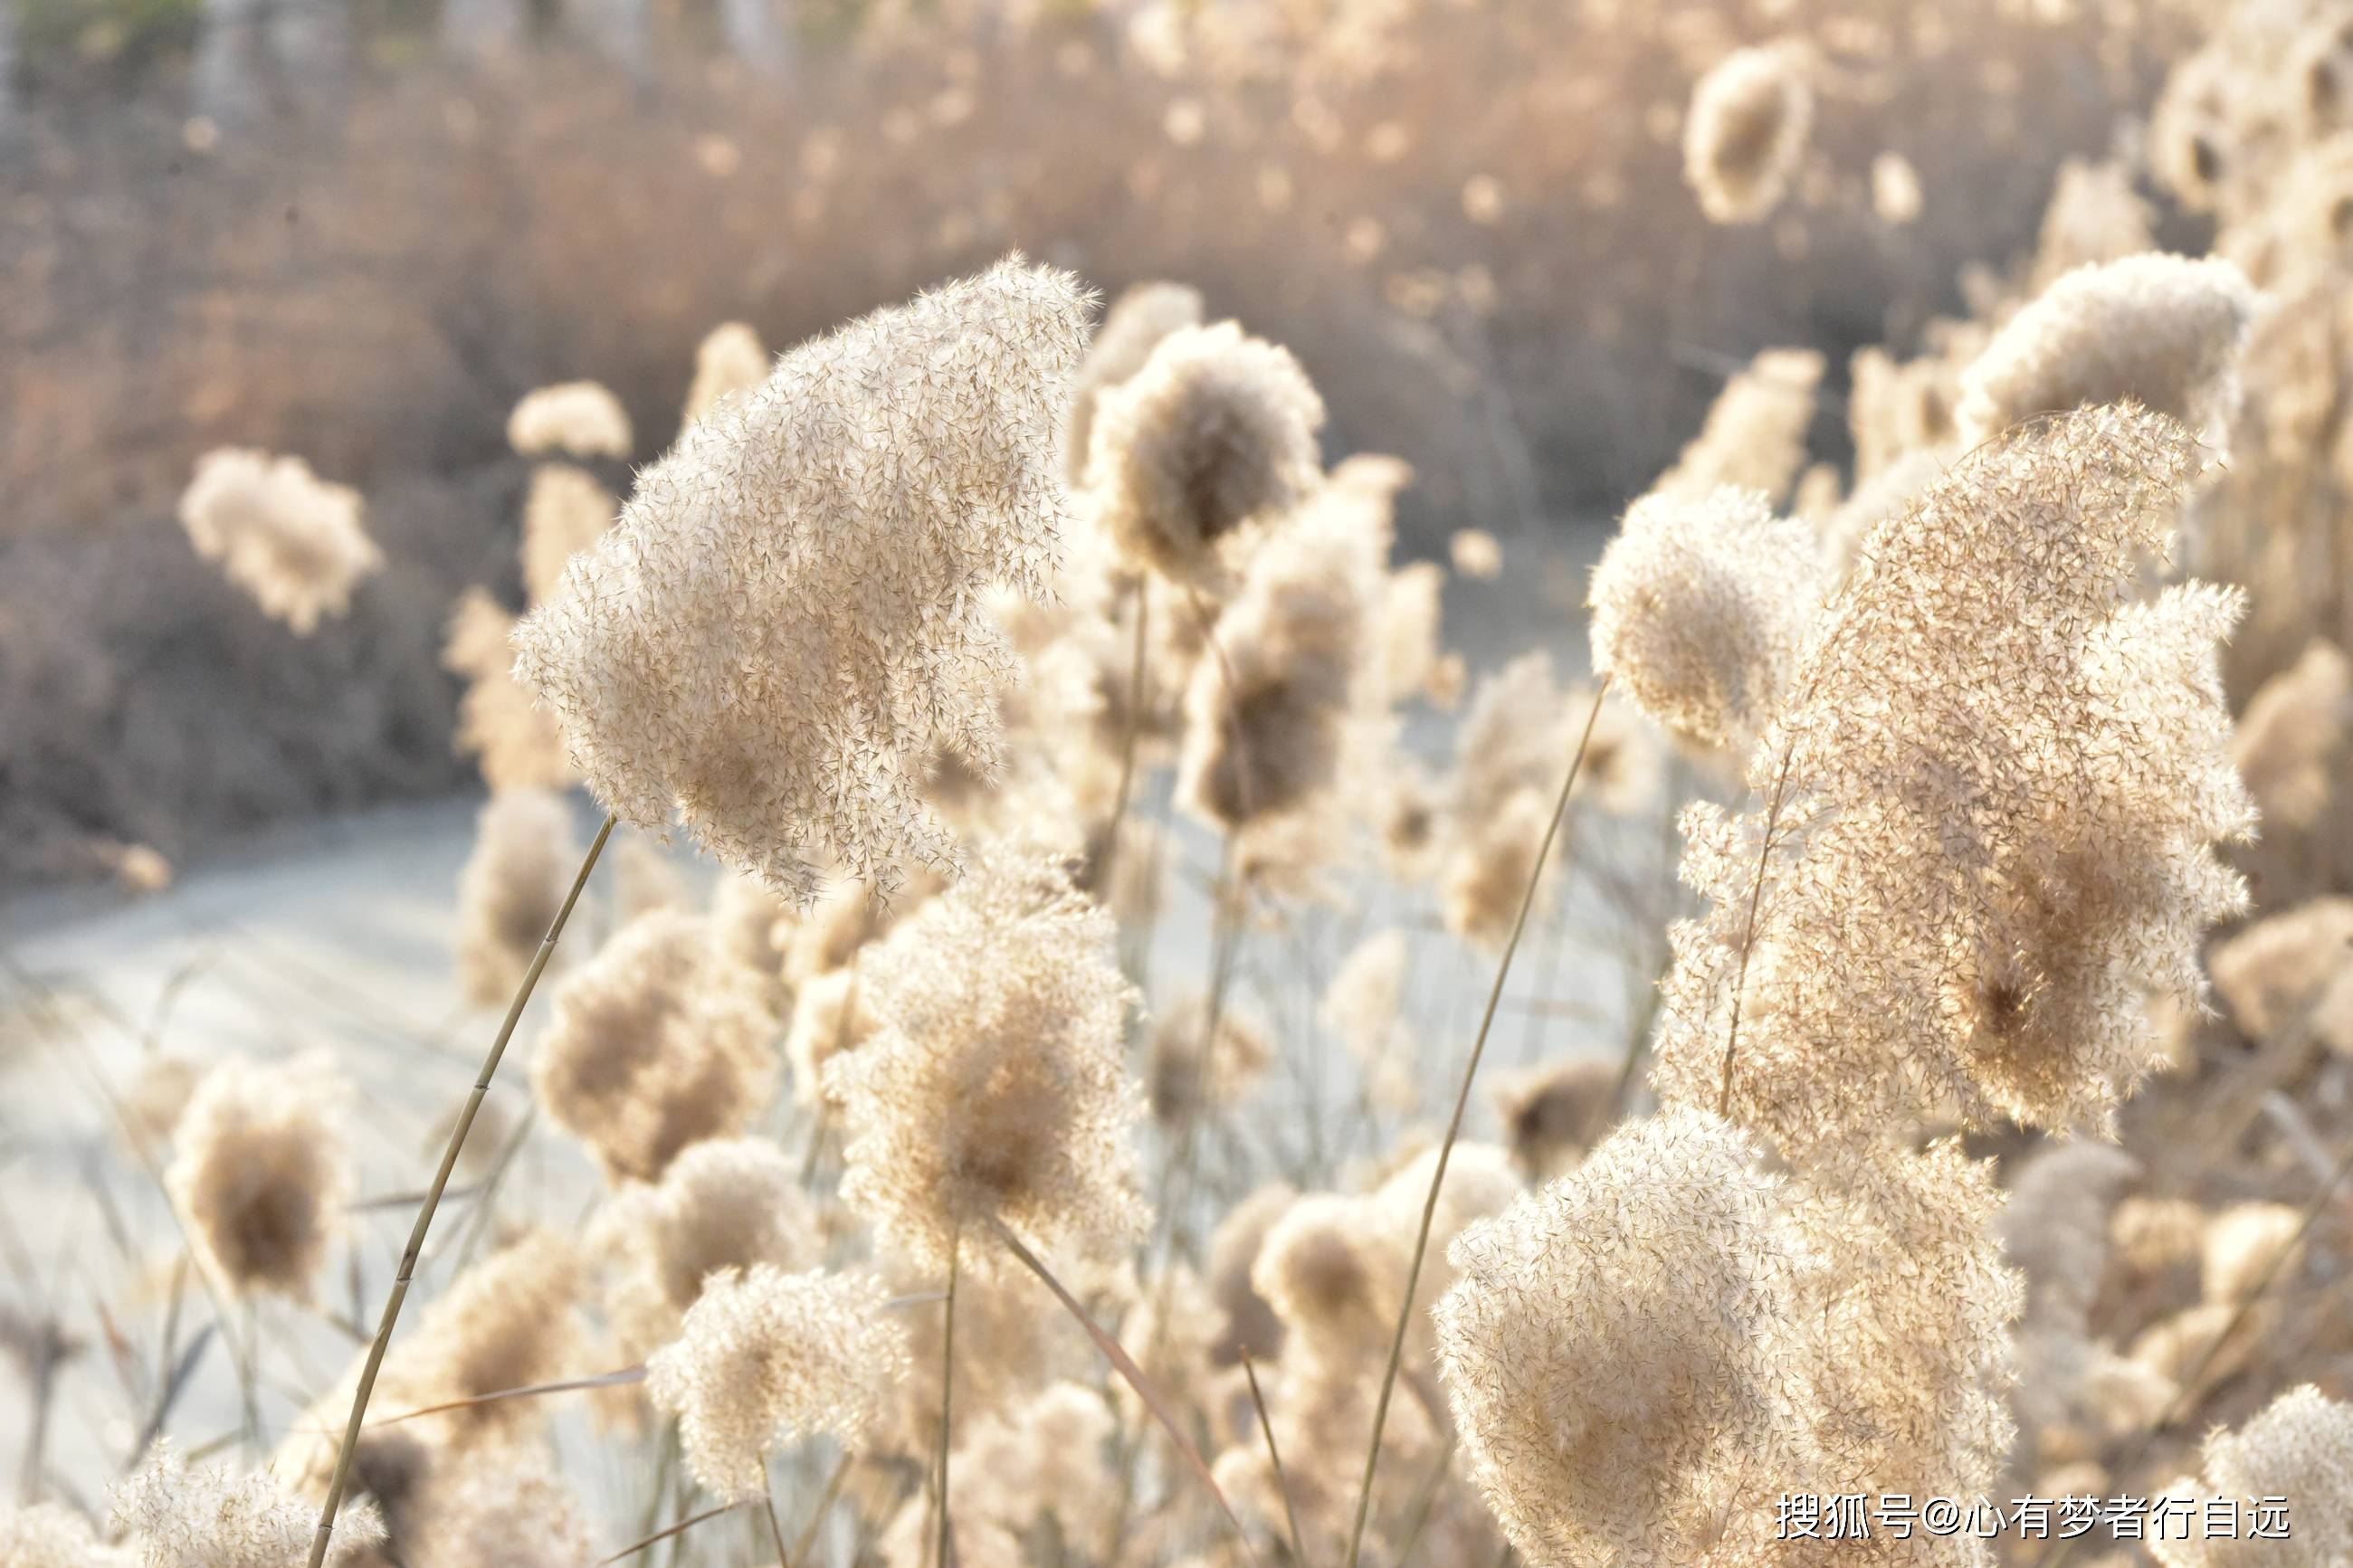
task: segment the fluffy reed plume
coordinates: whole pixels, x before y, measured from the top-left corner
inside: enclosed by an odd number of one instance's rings
[[[536,606],[556,594],[562,574],[573,555],[592,546],[612,523],[619,508],[617,499],[593,475],[569,463],[545,462],[534,468],[525,502],[522,526],[521,563],[527,602]]]
[[[2008,1329],[2022,1300],[2017,1275],[2005,1266],[1991,1227],[2002,1202],[1989,1163],[1970,1161],[1952,1139],[1914,1153],[1883,1142],[1855,1144],[1803,1170],[1790,1215],[1803,1268],[1792,1331],[1800,1337],[1792,1359],[1803,1370],[1805,1442],[1822,1455],[1830,1474],[1853,1479],[1842,1489],[1972,1498],[1992,1494],[2015,1433],[2003,1400],[2014,1378]],[[1979,1546],[1959,1561],[1989,1568],[1991,1559]]]
[[[474,845],[459,879],[457,954],[460,990],[467,1003],[479,1007],[502,1007],[510,1001],[570,888],[580,857],[568,805],[559,795],[543,789],[516,789],[492,795],[478,815]]]
[[[700,1482],[724,1501],[741,1501],[766,1492],[765,1456],[772,1450],[811,1436],[827,1434],[854,1450],[880,1415],[884,1396],[910,1363],[905,1325],[886,1307],[887,1287],[872,1274],[792,1273],[765,1263],[744,1270],[724,1269],[707,1279],[676,1340],[649,1359],[646,1392],[657,1407],[677,1417],[688,1467]]]
[[[1337,1034],[1356,1057],[1368,1063],[1381,1059],[1388,1052],[1401,1016],[1406,980],[1411,967],[1410,940],[1403,930],[1388,928],[1367,934],[1349,952],[1328,982],[1318,1005],[1319,1021]]]
[[[1634,503],[1594,572],[1589,598],[1595,673],[1612,678],[1649,716],[1687,742],[1703,748],[1744,747],[1763,732],[1787,690],[1826,588],[1813,530],[1801,520],[1777,520],[1760,492],[1721,488],[1697,499],[1657,492]]]
[[[159,1440],[142,1463],[116,1488],[111,1500],[111,1523],[129,1537],[130,1551],[141,1568],[281,1568],[302,1560],[311,1540],[315,1510],[310,1502],[281,1489],[265,1471],[238,1475],[220,1469],[193,1469],[167,1442]],[[333,1543],[333,1562],[346,1562],[384,1538],[383,1521],[372,1504],[355,1500],[340,1516]]]
[[[1118,1478],[1108,1461],[1108,1445],[1116,1423],[1103,1395],[1079,1384],[1060,1381],[1015,1408],[990,1412],[971,1423],[953,1451],[950,1533],[956,1561],[979,1568],[1014,1568],[1029,1560],[1025,1542],[1044,1537],[1091,1561],[1104,1546],[1120,1504]],[[934,1543],[929,1528],[936,1521],[928,1499],[919,1493],[908,1499],[877,1543],[885,1568],[922,1568]]]
[[[439,1467],[418,1508],[417,1523],[398,1532],[399,1561],[411,1563],[495,1563],[501,1568],[577,1568],[599,1559],[581,1501],[545,1452],[520,1444],[459,1465]]]
[[[788,1273],[812,1268],[822,1260],[823,1238],[815,1206],[803,1191],[799,1169],[776,1144],[763,1138],[706,1140],[683,1151],[655,1184],[633,1184],[608,1199],[591,1227],[590,1245],[612,1268],[604,1293],[607,1316],[626,1354],[638,1360],[677,1335],[682,1318],[700,1295],[704,1279],[722,1269],[772,1265]]]
[[[344,1113],[349,1089],[323,1054],[268,1065],[237,1055],[215,1063],[198,1084],[174,1130],[175,1154],[165,1173],[166,1185],[203,1262],[237,1293],[267,1292],[302,1300],[342,1228],[353,1179]]]
[[[2137,1276],[2153,1275],[2196,1259],[2200,1248],[2205,1221],[2203,1210],[2191,1200],[2136,1195],[2119,1202],[2110,1221],[2109,1243],[2121,1266]]]
[[[2290,1028],[2304,1028],[2340,1055],[2353,1056],[2353,899],[2336,897],[2313,900],[2296,908],[2253,921],[2211,947],[2207,963],[2213,984],[2241,1031],[2253,1042],[2270,1042]]]
[[[1295,1335],[1299,1352],[1320,1356],[1327,1364],[1377,1357],[1386,1329],[1383,1272],[1377,1240],[1363,1229],[1364,1203],[1361,1196],[1333,1193],[1306,1194],[1289,1204],[1268,1229],[1256,1253],[1250,1277],[1254,1293],[1265,1300],[1283,1328],[1287,1346]]]
[[[2139,1173],[2140,1163],[2116,1147],[2087,1141],[2052,1145],[2022,1166],[1996,1229],[2007,1260],[2023,1276],[2026,1303],[2015,1335],[2020,1376],[2010,1409],[2030,1453],[2071,1452],[2137,1428],[2158,1417],[2177,1391],[2170,1381],[2124,1357],[2092,1335],[2090,1316],[2107,1260],[2109,1226],[2121,1188]]]
[[[40,1503],[28,1506],[0,1508],[0,1561],[14,1568],[130,1568],[136,1560],[132,1549],[109,1545],[99,1539],[90,1521],[69,1508],[55,1503]]]
[[[1124,291],[1107,310],[1079,371],[1063,438],[1065,476],[1074,490],[1086,482],[1097,401],[1104,392],[1126,383],[1143,369],[1163,340],[1179,330],[1202,324],[1203,300],[1199,291],[1187,285],[1156,281],[1137,284]]]
[[[2039,231],[2027,289],[2039,296],[2062,276],[2084,265],[2114,261],[2156,249],[2151,206],[2134,190],[2133,171],[2120,160],[2087,161],[2072,157],[2062,163]]]
[[[570,1237],[536,1229],[467,1268],[428,1309],[416,1329],[386,1362],[385,1373],[417,1408],[465,1400],[580,1373],[590,1369],[584,1364],[585,1331],[575,1307],[582,1284],[581,1255]],[[545,1406],[527,1398],[474,1404],[431,1417],[440,1443],[449,1448],[499,1447],[536,1430],[546,1418]]]
[[[1011,673],[1012,652],[980,611],[979,590],[1000,580],[1034,597],[1046,592],[1064,499],[1051,451],[1084,337],[1085,294],[1070,276],[1014,259],[794,349],[759,389],[722,404],[642,474],[617,526],[566,569],[564,592],[517,628],[518,675],[555,710],[573,754],[598,797],[624,821],[659,830],[675,817],[720,860],[806,902],[819,885],[811,851],[885,895],[913,865],[954,866],[958,843],[922,799],[928,760],[945,745],[987,773],[1002,752],[989,694]]]
[[[227,577],[298,635],[309,636],[323,618],[343,616],[358,581],[382,567],[384,556],[362,526],[362,499],[355,489],[318,479],[302,458],[226,447],[203,455],[178,505],[178,516],[199,556],[219,563]]]
[[[2274,1262],[2297,1237],[2303,1218],[2299,1211],[2284,1204],[2255,1201],[2233,1205],[2208,1220],[2200,1240],[2200,1277],[2203,1300],[2210,1304],[2236,1306],[2252,1294]],[[2291,1253],[2279,1268],[2291,1278],[2302,1259]]]
[[[153,1150],[159,1150],[171,1141],[204,1075],[204,1068],[186,1057],[163,1051],[152,1051],[142,1056],[136,1074],[124,1095],[124,1108],[131,1130]]]
[[[1515,1163],[1532,1180],[1544,1181],[1567,1173],[1606,1131],[1620,1074],[1617,1064],[1597,1058],[1570,1058],[1525,1070],[1498,1085],[1493,1096],[1497,1115]]]
[[[1245,334],[1236,322],[1178,328],[1162,338],[1141,370],[1118,384],[1099,390],[1094,404],[1085,481],[1101,521],[1124,565],[1153,569],[1178,583],[1218,587],[1234,564],[1235,539],[1251,524],[1285,513],[1306,495],[1321,474],[1317,437],[1324,417],[1324,403],[1290,351]]]
[[[776,1022],[761,1005],[758,987],[717,948],[705,918],[661,909],[629,922],[559,986],[532,1071],[533,1089],[549,1118],[589,1146],[610,1180],[656,1180],[682,1149],[700,1140],[738,1133],[756,1120],[773,1093],[779,1063],[769,1041]]]
[[[1477,580],[1493,580],[1500,575],[1504,564],[1500,542],[1487,530],[1465,529],[1453,532],[1449,542],[1449,557],[1454,572],[1463,577]]]
[[[1216,653],[1197,662],[1185,700],[1186,728],[1178,763],[1180,804],[1206,821],[1231,833],[1293,817],[1335,791],[1367,710],[1379,702],[1377,621],[1383,584],[1370,540],[1349,508],[1316,506],[1294,518],[1257,549],[1239,593],[1216,620]]]
[[[1761,351],[1746,369],[1732,376],[1714,401],[1700,431],[1652,488],[1655,494],[1700,501],[1726,486],[1758,492],[1767,509],[1783,503],[1806,462],[1806,437],[1814,414],[1817,390],[1825,368],[1824,356],[1816,351],[1783,348]]]
[[[1831,512],[1815,521],[1827,585],[1833,585],[1850,571],[1862,542],[1883,523],[1901,515],[1946,468],[1948,455],[1934,447],[1916,447],[1902,453],[1867,477]]]
[[[540,387],[522,396],[512,412],[507,424],[508,441],[516,452],[528,457],[559,452],[576,458],[628,458],[632,448],[632,432],[628,414],[613,393],[596,382],[577,381]]]
[[[1899,363],[1884,350],[1874,346],[1858,351],[1850,361],[1849,426],[1855,447],[1854,471],[1858,494],[1867,481],[1908,454],[1937,448],[1955,439],[1954,405],[1957,399],[1959,368],[1939,353]]]
[[[1209,1352],[1212,1365],[1235,1365],[1245,1352],[1257,1361],[1271,1361],[1280,1353],[1283,1337],[1282,1322],[1253,1281],[1255,1265],[1272,1229],[1299,1196],[1288,1183],[1273,1182],[1258,1188],[1227,1212],[1211,1236],[1207,1287],[1219,1322]]]
[[[1753,224],[1770,213],[1788,190],[1806,149],[1814,108],[1806,50],[1796,43],[1784,42],[1736,50],[1717,63],[1695,86],[1684,125],[1683,150],[1684,177],[1711,221],[1725,224]]]
[[[848,1132],[841,1194],[922,1268],[944,1274],[955,1247],[993,1221],[1004,1224],[1036,1248],[1098,1255],[1135,1234],[1145,1221],[1127,1137],[1141,1110],[1140,1097],[1123,1069],[1123,1023],[1134,995],[1115,965],[1111,920],[1072,888],[1062,858],[1014,842],[986,849],[964,879],[906,919],[862,963],[867,992],[881,1025],[863,1045],[827,1064],[823,1086],[841,1101]],[[966,1261],[995,1260],[1002,1249],[980,1245]]]
[[[2231,1539],[2200,1530],[2168,1532],[2187,1539],[2148,1539],[2149,1551],[2163,1568],[2328,1568],[2353,1561],[2353,1405],[2328,1399],[2309,1384],[2282,1395],[2235,1431],[2216,1430],[2204,1442],[2202,1479],[2176,1480],[2162,1495],[2189,1500],[2200,1510],[2208,1499],[2228,1500],[2242,1510],[2263,1498],[2287,1499],[2289,1528],[2285,1540]]]
[[[455,603],[448,625],[442,658],[443,668],[464,679],[454,742],[459,753],[475,756],[485,783],[493,793],[523,790],[560,790],[570,786],[576,775],[565,752],[564,737],[552,714],[535,705],[530,693],[512,677],[513,651],[509,641],[516,622],[483,588],[467,589]]]
[[[1596,715],[1591,692],[1558,689],[1548,653],[1521,655],[1482,680],[1456,737],[1456,765],[1443,793],[1437,854],[1441,910],[1448,930],[1488,947],[1500,947],[1510,930],[1560,788],[1561,774],[1588,719],[1594,722],[1591,742],[1575,789],[1612,815],[1630,811],[1648,800],[1655,784],[1655,749],[1625,707],[1606,701]],[[1546,875],[1557,875],[1558,858]]]
[[[1460,1277],[1435,1310],[1438,1361],[1473,1479],[1514,1548],[1536,1568],[1642,1563],[1753,1562],[1772,1521],[1754,1498],[1805,1489],[1816,1459],[1806,1450],[1796,1358],[1783,1338],[1797,1311],[1795,1239],[1780,1212],[1781,1182],[1759,1169],[1755,1150],[1738,1131],[1699,1111],[1672,1110],[1620,1130],[1577,1172],[1461,1232],[1447,1253]]]
[[[2260,909],[2284,910],[2302,897],[2329,889],[2353,887],[2353,792],[2345,782],[2353,776],[2353,664],[2335,644],[2316,637],[2290,667],[2271,678],[2252,696],[2239,718],[2232,758],[2262,815],[2262,835],[2239,854]]]
[[[773,1002],[783,1002],[783,959],[793,942],[799,920],[794,908],[754,879],[737,875],[722,875],[714,884],[710,916],[714,939],[723,953],[739,967],[766,981]]]
[[[810,1108],[836,1102],[824,1072],[828,1063],[840,1055],[855,1050],[872,1036],[879,1023],[857,968],[831,970],[802,984],[796,992],[785,1046],[797,1102]]]
[[[1421,696],[1444,708],[1458,699],[1461,665],[1459,656],[1447,656],[1440,647],[1441,603],[1445,572],[1436,563],[1416,562],[1388,574],[1380,607],[1382,689],[1392,706]]]
[[[1963,444],[1973,446],[2032,416],[2130,399],[2179,421],[2217,454],[2222,453],[2241,397],[2240,366],[2259,300],[2242,270],[2231,262],[2151,253],[2078,268],[2061,277],[2008,322],[1964,374],[1957,417]]]
[[[2171,419],[2121,406],[2078,411],[2016,432],[1964,460],[1867,541],[1858,564],[1787,684],[1791,693],[1749,764],[1757,805],[1739,817],[1704,805],[1686,812],[1683,876],[1711,901],[1705,919],[1679,927],[1657,1043],[1662,1100],[1724,1106],[1790,1150],[1913,1122],[1943,1099],[1974,1121],[2006,1114],[2044,1127],[2102,1126],[2156,1053],[2143,995],[2203,996],[2196,948],[2206,926],[2243,908],[2243,889],[2212,848],[2248,832],[2252,812],[2229,763],[2214,647],[2240,610],[2236,595],[2196,585],[2171,588],[2153,603],[2118,605],[2142,555],[2159,547],[2198,461],[2194,441]]]
[[[681,869],[659,842],[648,837],[633,835],[623,838],[612,850],[612,886],[608,902],[610,921],[621,926],[656,910],[685,909],[691,898]]]
[[[709,415],[723,398],[750,393],[767,379],[774,363],[755,330],[746,323],[732,321],[715,328],[702,339],[696,351],[695,372],[683,409],[683,423],[691,424]]]
[[[1229,1005],[1219,1011],[1214,1037],[1208,1037],[1209,1009],[1208,997],[1196,994],[1153,1021],[1146,1072],[1147,1100],[1154,1120],[1164,1126],[1177,1127],[1200,1115],[1228,1110],[1246,1099],[1262,1079],[1276,1052],[1272,1041],[1257,1023]]]

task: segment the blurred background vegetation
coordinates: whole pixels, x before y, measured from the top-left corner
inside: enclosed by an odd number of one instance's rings
[[[435,658],[445,608],[465,584],[509,587],[525,467],[502,440],[504,413],[531,386],[585,376],[614,388],[636,421],[639,463],[674,435],[697,340],[723,320],[750,321],[772,349],[1019,247],[1115,291],[1156,276],[1200,286],[1211,309],[1295,350],[1333,408],[1327,451],[1388,450],[1417,468],[1401,526],[1417,551],[1469,524],[1511,538],[1603,520],[1670,461],[1732,369],[1777,342],[1829,353],[1813,452],[1843,455],[1848,351],[1883,341],[1901,350],[1960,300],[1968,272],[2027,251],[2062,159],[2105,153],[2150,100],[2189,27],[2165,3],[1970,0],[1905,7],[1862,0],[0,0],[0,877],[84,870],[92,845],[145,841],[174,859],[247,826],[464,782],[448,742],[455,688]],[[195,456],[225,443],[302,454],[323,477],[361,489],[390,566],[363,587],[352,616],[303,644],[242,607],[170,522]],[[1709,226],[1680,179],[1681,121],[1693,80],[1732,47],[1796,30],[1823,51],[1812,148],[1794,201],[1751,228]],[[1875,163],[1904,159],[1926,198],[1908,216],[1872,198]]]

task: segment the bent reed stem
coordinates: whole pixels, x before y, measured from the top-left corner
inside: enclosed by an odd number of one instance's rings
[[[1606,675],[1597,686],[1589,711],[1529,877],[1507,943],[1502,954],[1461,1081],[1422,1210],[1397,1323],[1374,1414],[1372,1432],[1345,1561],[1347,1568],[1357,1568],[1388,1412],[1398,1378],[1434,1215],[1453,1148],[1460,1136],[1472,1089],[1510,971],[1582,767],[1610,680]]]
[[[615,826],[616,818],[608,813],[590,844],[568,891],[523,976],[482,1065],[471,1092],[456,1122],[406,1246],[375,1337],[370,1345],[309,1554],[309,1568],[322,1568],[328,1552],[337,1514],[348,1486],[368,1403],[440,1198],[458,1161],[464,1142],[523,1011]]]

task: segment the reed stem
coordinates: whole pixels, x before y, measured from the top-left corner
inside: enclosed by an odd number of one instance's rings
[[[367,1405],[439,1200],[457,1163],[466,1137],[524,1009],[617,823],[608,814],[593,838],[568,892],[530,963],[486,1057],[470,1094],[459,1117],[412,1229],[366,1357],[309,1555],[309,1568],[321,1568],[327,1555],[335,1521],[349,1482]]]
[[[1373,1426],[1346,1559],[1346,1568],[1357,1568],[1388,1412],[1398,1373],[1435,1212],[1452,1150],[1461,1132],[1473,1083],[1515,953],[1524,934],[1547,863],[1582,768],[1609,681],[1606,676],[1598,687],[1573,759],[1566,775],[1488,995],[1422,1210],[1396,1328],[1375,1410]]]

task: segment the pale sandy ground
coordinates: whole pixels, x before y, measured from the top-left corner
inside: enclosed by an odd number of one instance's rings
[[[126,1093],[153,1049],[208,1062],[234,1051],[274,1061],[324,1049],[356,1087],[351,1141],[361,1199],[348,1253],[321,1282],[329,1313],[372,1325],[413,1210],[406,1199],[429,1173],[443,1121],[464,1098],[497,1019],[460,1005],[453,976],[454,893],[478,803],[464,799],[385,809],[269,835],[185,871],[166,893],[139,901],[102,889],[42,889],[0,907],[0,1307],[34,1321],[54,1314],[86,1342],[58,1380],[45,1436],[46,1484],[92,1505],[134,1451],[154,1388],[179,1240],[156,1184],[112,1130],[108,1100]],[[1215,1139],[1208,1197],[1229,1202],[1272,1167],[1327,1182],[1395,1135],[1395,1123],[1362,1114],[1345,1052],[1315,1038],[1314,1004],[1325,980],[1359,937],[1388,923],[1414,932],[1406,1048],[1427,1102],[1444,1107],[1492,973],[1491,962],[1433,929],[1428,900],[1365,879],[1283,932],[1246,942],[1235,978],[1237,1001],[1284,1040],[1284,1059],[1238,1134]],[[1491,1048],[1492,1077],[1559,1050],[1614,1050],[1641,994],[1609,894],[1581,887],[1567,916],[1530,937]],[[1533,640],[1552,644],[1572,671],[1580,663],[1577,618],[1545,599],[1546,573],[1518,571],[1499,585],[1458,584],[1449,599],[1450,637],[1484,667]],[[264,1345],[260,1426],[274,1440],[354,1354],[353,1336],[278,1302],[232,1324]],[[1172,1004],[1207,970],[1205,885],[1216,857],[1206,837],[1187,829],[1148,963],[1155,997]],[[499,1216],[576,1226],[600,1195],[596,1174],[561,1135],[542,1125],[525,1141],[500,1199]],[[229,1345],[216,1338],[200,1356],[167,1427],[185,1448],[236,1445],[241,1407]],[[485,1154],[522,1110],[529,1049],[548,1002],[544,987],[524,1019],[476,1142]],[[35,1415],[27,1381],[0,1371],[0,1482],[21,1476]],[[464,1197],[445,1208],[411,1310],[444,1285],[470,1214]],[[610,929],[610,861],[565,944],[575,961]],[[174,1342],[184,1350],[214,1314],[205,1294],[187,1285]],[[1414,747],[1442,759],[1451,721],[1429,718],[1412,726]],[[681,848],[673,858],[698,898],[715,873]],[[780,1110],[768,1124],[796,1150],[807,1133]],[[1657,852],[1656,826],[1642,825],[1633,858]],[[1492,1125],[1482,1097],[1473,1129]],[[579,804],[584,840],[595,816]]]

